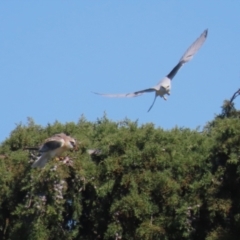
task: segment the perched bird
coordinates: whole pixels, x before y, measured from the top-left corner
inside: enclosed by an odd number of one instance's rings
[[[76,144],[76,143],[75,139],[63,133],[58,133],[60,134],[56,134],[49,138],[45,140],[44,144],[38,149],[40,155],[37,159],[32,165],[33,168],[38,167],[43,168],[47,162],[49,160],[54,157],[59,156],[66,150],[75,148]],[[30,149],[32,148],[27,148]]]
[[[149,112],[153,106],[158,95],[166,100],[167,100],[166,96],[164,95],[170,95],[171,85],[171,81],[178,71],[184,64],[192,59],[194,55],[200,48],[203,44],[207,38],[208,30],[206,29],[194,43],[189,47],[180,60],[176,66],[172,69],[170,73],[166,76],[156,85],[150,88],[149,88],[131,93],[123,94],[105,94],[93,92],[93,93],[107,97],[135,97],[140,96],[144,93],[149,92],[155,92],[155,97],[153,102],[148,111]]]

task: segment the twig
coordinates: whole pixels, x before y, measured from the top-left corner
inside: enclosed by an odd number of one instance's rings
[[[230,100],[230,103],[232,103],[235,98],[240,95],[240,89],[238,89],[233,95]]]

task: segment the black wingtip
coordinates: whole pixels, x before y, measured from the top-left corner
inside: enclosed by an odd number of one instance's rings
[[[208,29],[205,29],[204,33],[205,39],[207,37],[208,33]]]
[[[99,93],[91,91],[91,93],[98,95],[102,95]]]

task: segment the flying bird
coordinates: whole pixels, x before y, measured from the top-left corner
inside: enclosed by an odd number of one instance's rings
[[[76,144],[76,143],[75,139],[63,133],[58,133],[60,134],[56,134],[49,138],[45,140],[45,141],[41,147],[38,150],[40,154],[40,155],[37,159],[32,165],[33,168],[39,167],[42,168],[46,165],[47,161],[54,157],[59,156],[66,150],[75,148]],[[35,149],[33,148],[26,148],[29,149]]]
[[[148,111],[149,112],[153,106],[158,95],[159,96],[165,99],[166,101],[167,99],[165,95],[170,95],[171,85],[171,81],[178,71],[182,66],[193,58],[193,57],[203,44],[207,38],[208,30],[206,29],[187,50],[182,57],[176,66],[171,70],[169,74],[162,79],[158,84],[150,88],[149,88],[131,93],[123,94],[105,94],[94,92],[93,93],[107,97],[137,97],[147,92],[155,92],[155,95],[154,100]]]

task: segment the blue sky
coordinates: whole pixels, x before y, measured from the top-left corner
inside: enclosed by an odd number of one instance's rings
[[[106,113],[109,119],[116,121],[122,120],[126,117],[133,121],[138,120],[139,124],[153,122],[155,126],[170,129],[176,126],[194,128],[203,126],[221,111],[221,106],[224,99],[229,99],[240,86],[240,1],[158,1],[73,1],[0,1],[0,77],[1,81],[0,96],[1,107],[0,130],[0,142],[5,140],[15,128],[18,123],[27,123],[27,117],[33,118],[36,123],[44,126],[57,120],[62,123],[78,121],[82,114],[90,121],[95,121]],[[171,95],[166,102],[159,97],[150,113],[146,113],[153,100],[155,94],[149,93],[136,98],[120,99],[106,98],[92,94],[91,91],[107,93],[126,93],[147,88],[153,86],[167,74],[176,64],[189,46],[207,27],[209,31],[208,38],[203,46],[190,62],[183,66],[173,80]],[[236,107],[240,108],[240,97],[235,100]]]

